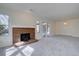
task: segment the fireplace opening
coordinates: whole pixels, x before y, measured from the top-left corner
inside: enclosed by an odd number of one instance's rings
[[[30,39],[30,33],[21,33],[20,38],[21,41],[29,41]]]

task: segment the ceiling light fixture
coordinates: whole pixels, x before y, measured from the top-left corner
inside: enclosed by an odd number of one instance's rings
[[[66,21],[65,23],[64,21],[64,25],[67,25]]]

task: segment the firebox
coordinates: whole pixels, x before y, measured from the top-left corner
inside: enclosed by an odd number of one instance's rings
[[[20,36],[20,40],[23,41],[29,41],[30,39],[30,33],[21,33]]]

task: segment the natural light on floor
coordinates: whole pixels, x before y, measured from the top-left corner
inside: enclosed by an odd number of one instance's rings
[[[6,50],[6,56],[31,56],[32,52],[33,54],[34,49],[32,47],[28,46],[24,46],[14,47],[14,46],[7,49]]]

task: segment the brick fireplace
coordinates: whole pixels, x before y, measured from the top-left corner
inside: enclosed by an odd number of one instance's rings
[[[12,29],[13,33],[13,44],[15,44],[15,43],[23,41],[23,42],[27,42],[36,40],[35,37],[35,28],[29,28],[17,27],[13,27],[13,31]]]

